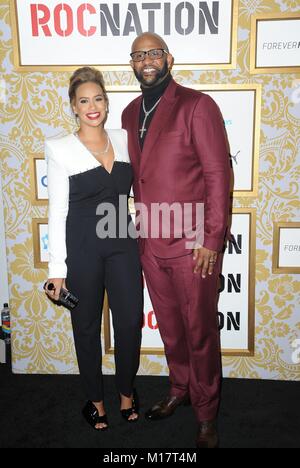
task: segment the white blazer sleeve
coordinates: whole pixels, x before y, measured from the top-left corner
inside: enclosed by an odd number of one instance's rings
[[[47,163],[48,191],[49,199],[48,241],[49,261],[48,267],[49,269],[49,278],[66,278],[67,272],[67,267],[65,262],[66,258],[66,219],[69,207],[69,180],[67,172],[63,165],[58,162],[47,140],[45,146],[45,156]]]

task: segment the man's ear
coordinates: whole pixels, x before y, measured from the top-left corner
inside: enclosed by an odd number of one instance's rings
[[[129,62],[132,69],[134,69],[134,64],[133,60],[129,60],[131,61]]]
[[[167,56],[168,67],[170,71],[172,70],[174,63],[174,58],[169,52]]]

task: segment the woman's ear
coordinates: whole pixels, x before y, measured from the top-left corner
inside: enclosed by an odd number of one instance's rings
[[[71,102],[71,108],[75,116],[77,115],[75,100],[73,97],[73,100]]]

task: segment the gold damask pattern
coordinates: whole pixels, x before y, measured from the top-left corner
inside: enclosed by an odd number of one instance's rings
[[[71,131],[75,125],[69,113],[66,86],[69,77],[69,73],[15,73],[12,62],[12,47],[8,0],[0,0],[0,104],[1,118],[0,141],[0,156],[4,198],[9,278],[10,300],[12,312],[14,372],[23,373],[73,373],[77,371],[69,314],[61,308],[51,306],[44,296],[41,286],[46,278],[46,271],[33,269],[32,218],[47,218],[46,207],[32,206],[30,200],[29,154],[43,152],[44,137],[58,136]],[[249,75],[250,51],[250,20],[252,14],[299,11],[299,0],[239,0],[238,65],[237,70],[199,72],[185,71],[174,73],[176,80],[185,84],[234,83],[259,83],[263,84],[259,193],[258,199],[242,198],[234,200],[235,207],[254,207],[257,211],[256,306],[256,351],[254,357],[224,357],[223,362],[225,376],[247,378],[300,379],[300,364],[292,363],[293,342],[300,337],[300,283],[298,275],[272,275],[272,264],[273,222],[300,220],[300,166],[299,162],[300,132],[300,104],[292,100],[297,75]],[[164,356],[146,356],[141,357],[140,373],[164,375],[168,372]],[[135,83],[133,74],[128,72],[107,72],[104,77],[108,85],[130,85]],[[105,355],[103,361],[105,373],[114,373],[113,355]]]

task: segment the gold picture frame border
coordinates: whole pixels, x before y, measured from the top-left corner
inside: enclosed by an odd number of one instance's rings
[[[279,66],[271,67],[257,67],[257,25],[259,21],[281,21],[299,19],[299,28],[300,26],[300,13],[296,12],[297,13],[282,13],[274,14],[274,13],[254,15],[251,18],[250,43],[250,74],[261,74],[278,73],[282,74],[287,73],[300,73],[300,66],[289,66],[277,67]]]
[[[248,214],[250,218],[249,225],[250,225],[249,242],[249,265],[248,304],[248,349],[230,349],[222,350],[222,356],[243,356],[252,357],[255,353],[255,288],[256,266],[256,208],[234,208],[232,214]],[[103,310],[104,347],[106,354],[114,354],[114,349],[111,342],[111,325],[108,299],[106,295],[104,303]],[[156,355],[160,356],[164,355],[164,348],[141,348],[141,355]]]
[[[280,231],[283,227],[283,229],[300,229],[300,222],[274,222],[273,227],[273,242],[272,265],[272,274],[300,274],[300,267],[279,267],[279,260],[280,238]]]
[[[44,154],[42,153],[30,153],[29,156],[29,162],[30,184],[30,188],[31,204],[35,206],[44,206],[48,205],[48,198],[43,199],[38,197],[38,183],[37,179],[36,162],[38,160],[45,160]]]
[[[32,218],[32,236],[33,242],[34,264],[34,268],[37,269],[47,269],[48,267],[48,262],[45,262],[41,260],[40,236],[39,235],[40,230],[39,227],[41,225],[48,225],[48,219],[46,218]]]
[[[71,72],[83,65],[45,65],[41,66],[37,65],[21,65],[20,40],[18,25],[17,0],[9,0],[10,12],[10,18],[12,31],[13,51],[13,59],[14,67],[17,72]],[[173,66],[173,70],[227,70],[236,69],[237,65],[238,28],[239,6],[239,0],[232,0],[231,38],[230,49],[230,63],[202,64],[177,64]],[[96,68],[102,71],[132,71],[130,64],[112,65],[92,65]]]
[[[253,143],[252,166],[252,190],[233,190],[233,198],[249,197],[256,198],[258,195],[259,171],[260,138],[261,124],[262,91],[262,84],[253,83],[249,84],[239,84],[209,84],[205,85],[199,84],[187,84],[188,87],[196,90],[203,91],[250,91],[254,91],[254,104],[253,127]],[[139,92],[140,94],[140,87],[136,85],[108,86],[106,88],[108,93]],[[186,84],[178,83],[184,86]]]
[[[252,166],[252,190],[234,190],[233,195],[234,199],[247,197],[256,198],[258,195],[259,171],[260,137],[261,117],[262,86],[261,84],[251,83],[253,84],[209,84],[205,85],[197,84],[192,84],[187,87],[201,91],[254,91],[254,104],[253,127],[253,143]],[[140,92],[140,87],[136,85],[131,85],[115,86],[111,85],[106,87],[108,93],[113,93]],[[31,195],[31,200],[33,205],[47,205],[48,199],[37,200],[37,190],[35,186],[36,193],[32,192]],[[35,156],[30,155],[30,170],[32,185],[34,188],[35,169],[32,165],[31,158]],[[36,155],[37,159],[44,159],[43,153],[37,153]]]

